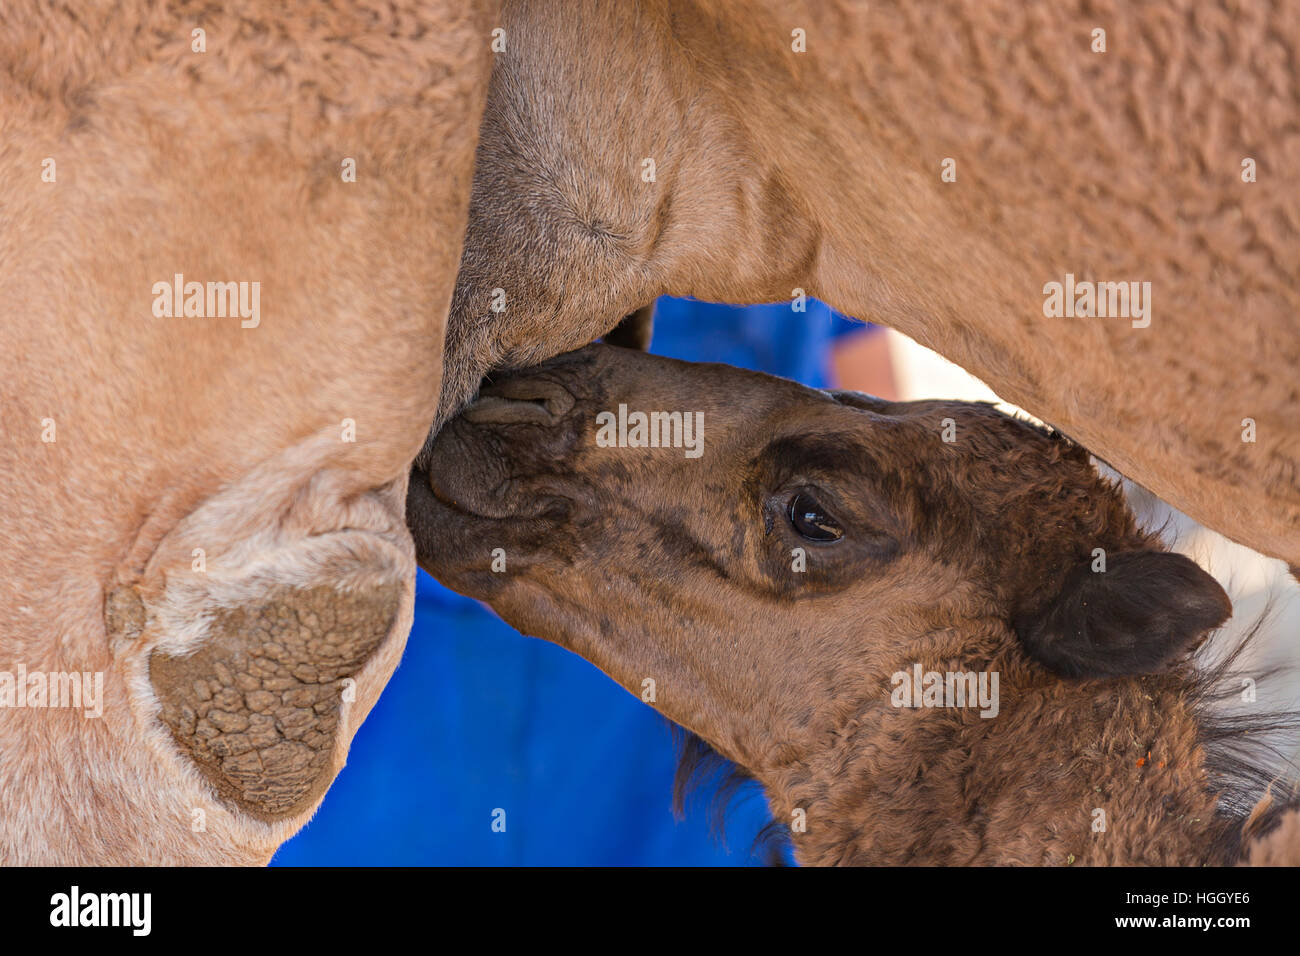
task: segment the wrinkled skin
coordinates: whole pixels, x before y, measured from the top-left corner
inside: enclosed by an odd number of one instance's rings
[[[793,834],[798,858],[804,863],[1205,863],[1233,858],[1242,817],[1217,814],[1201,735],[1201,693],[1182,658],[1231,613],[1226,595],[1207,573],[1138,529],[1118,488],[1100,477],[1082,448],[985,405],[951,402],[889,403],[852,393],[826,393],[768,376],[711,364],[693,365],[599,344],[495,381],[434,442],[431,473],[413,476],[407,509],[420,563],[445,584],[487,602],[516,628],[575,650],[639,697],[652,679],[656,707],[763,782],[779,822],[806,813],[807,832]],[[926,670],[999,672],[1001,709],[989,720],[968,711],[891,707],[891,676],[918,663]],[[703,455],[689,458],[684,447],[600,447],[597,415],[622,405],[635,410],[703,413]],[[1104,836],[1089,827],[1098,804],[1110,815]],[[1097,547],[1108,556],[1104,573],[1094,571]],[[494,549],[504,549],[505,569],[493,565]],[[1262,797],[1243,790],[1233,807]],[[1055,677],[1034,658],[1076,679]]]

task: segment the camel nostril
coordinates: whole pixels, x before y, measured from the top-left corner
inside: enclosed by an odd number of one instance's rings
[[[575,402],[574,397],[560,385],[546,380],[506,379],[483,388],[477,399],[464,409],[463,418],[478,424],[551,424],[558,421],[571,410]]]
[[[461,417],[476,424],[517,424],[521,423],[550,424],[554,418],[543,402],[524,400],[515,400],[494,396],[482,396],[464,409]]]

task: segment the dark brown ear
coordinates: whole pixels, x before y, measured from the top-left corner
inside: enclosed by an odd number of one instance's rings
[[[607,344],[644,351],[648,350],[652,339],[654,306],[653,302],[624,317],[618,325],[603,337],[603,341]]]
[[[1153,673],[1162,670],[1196,646],[1205,633],[1223,623],[1232,613],[1231,601],[1215,579],[1183,555],[1154,550],[1139,550],[1107,555],[1105,571],[1094,571],[1089,561],[1071,570],[1058,597],[1046,606],[1012,622],[1029,655],[1062,676],[1097,677]]]

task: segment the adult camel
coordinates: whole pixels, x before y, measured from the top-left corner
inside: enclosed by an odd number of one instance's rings
[[[403,506],[409,467],[435,416],[444,326],[464,231],[475,141],[490,65],[491,13],[462,2],[263,5],[259,3],[53,5],[17,0],[0,16],[0,357],[5,445],[0,464],[3,572],[0,583],[0,863],[263,863],[308,817],[343,764],[349,741],[395,667],[411,624],[415,567]]]
[[[614,319],[665,292],[727,302],[775,301],[816,294],[843,312],[892,326],[946,356],[1200,522],[1252,548],[1300,567],[1300,289],[1300,189],[1300,90],[1292,69],[1300,39],[1300,8],[1294,3],[1218,7],[1178,0],[1158,5],[1022,4],[1017,2],[789,3],[748,0],[620,4],[518,0],[502,9],[505,50],[496,56],[478,152],[469,226],[449,327],[440,422],[459,408],[493,366],[525,366],[600,335]]]

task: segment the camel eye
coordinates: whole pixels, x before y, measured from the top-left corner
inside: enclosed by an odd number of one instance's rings
[[[799,492],[791,499],[789,507],[789,520],[796,531],[802,536],[812,541],[827,542],[839,540],[843,535],[843,530],[836,519],[828,514],[822,505],[807,492]]]

